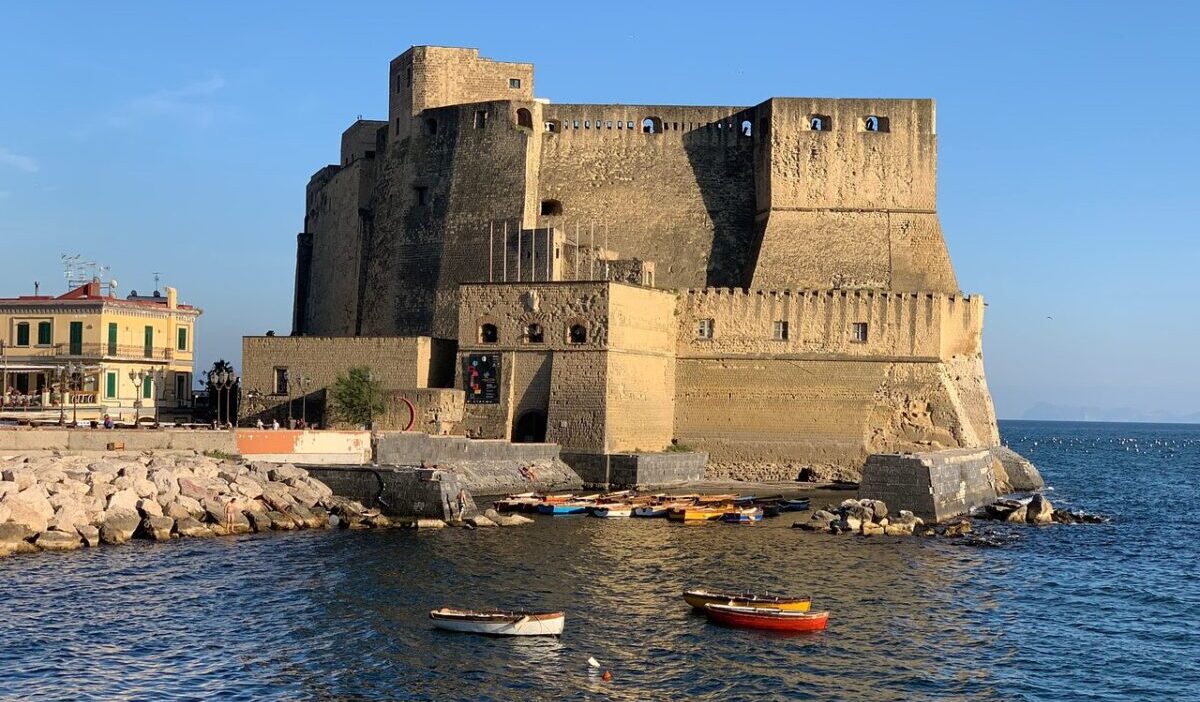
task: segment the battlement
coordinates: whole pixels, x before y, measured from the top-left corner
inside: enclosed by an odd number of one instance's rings
[[[948,360],[955,356],[980,353],[983,316],[983,297],[931,292],[915,293],[870,290],[806,289],[764,290],[746,289],[710,288],[680,291],[678,355],[699,357],[759,355],[770,356],[842,356],[856,358],[923,358],[929,360]]]

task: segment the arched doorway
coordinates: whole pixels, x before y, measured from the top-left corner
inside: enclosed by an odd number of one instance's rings
[[[531,410],[521,414],[514,426],[512,438],[513,443],[544,443],[546,438],[547,419],[545,413],[539,410]]]

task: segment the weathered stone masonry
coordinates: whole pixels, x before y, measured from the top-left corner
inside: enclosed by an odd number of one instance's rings
[[[473,49],[421,46],[402,53],[390,65],[388,119],[356,122],[343,136],[340,164],[318,170],[308,185],[305,230],[298,237],[294,334],[312,340],[302,349],[286,339],[247,339],[247,379],[281,363],[310,364],[312,355],[331,368],[398,363],[369,351],[383,344],[396,353],[430,354],[453,372],[388,386],[395,390],[465,392],[473,363],[498,364],[498,383],[481,402],[468,390],[458,419],[439,412],[438,430],[489,438],[546,439],[575,454],[659,451],[674,443],[706,451],[716,467],[777,466],[781,477],[812,463],[859,467],[870,452],[993,446],[999,439],[981,362],[983,298],[960,293],[936,212],[936,111],[932,100],[772,98],[753,106],[706,107],[556,104],[534,97],[532,64],[489,61]],[[358,336],[365,343],[349,349],[338,339]]]

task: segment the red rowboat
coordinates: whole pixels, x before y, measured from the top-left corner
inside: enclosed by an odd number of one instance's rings
[[[703,610],[711,621],[731,627],[793,632],[810,632],[824,630],[828,624],[829,611],[813,613],[789,611],[771,608],[742,607],[717,604],[706,604]]]

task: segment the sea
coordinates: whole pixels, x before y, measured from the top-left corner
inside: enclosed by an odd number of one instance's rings
[[[991,547],[950,539],[832,536],[792,529],[789,515],[752,526],[544,517],[522,528],[300,532],[152,543],[0,559],[0,700],[1200,700],[1200,426],[1003,421],[1003,440],[1040,466],[1054,505],[1109,515],[1110,524],[993,527],[1004,535]],[[829,628],[818,634],[783,635],[722,628],[691,612],[678,595],[690,585],[807,594],[831,613]],[[560,609],[568,614],[561,639],[484,638],[432,629],[427,612],[441,605]],[[840,501],[846,493],[817,494],[813,506]]]

